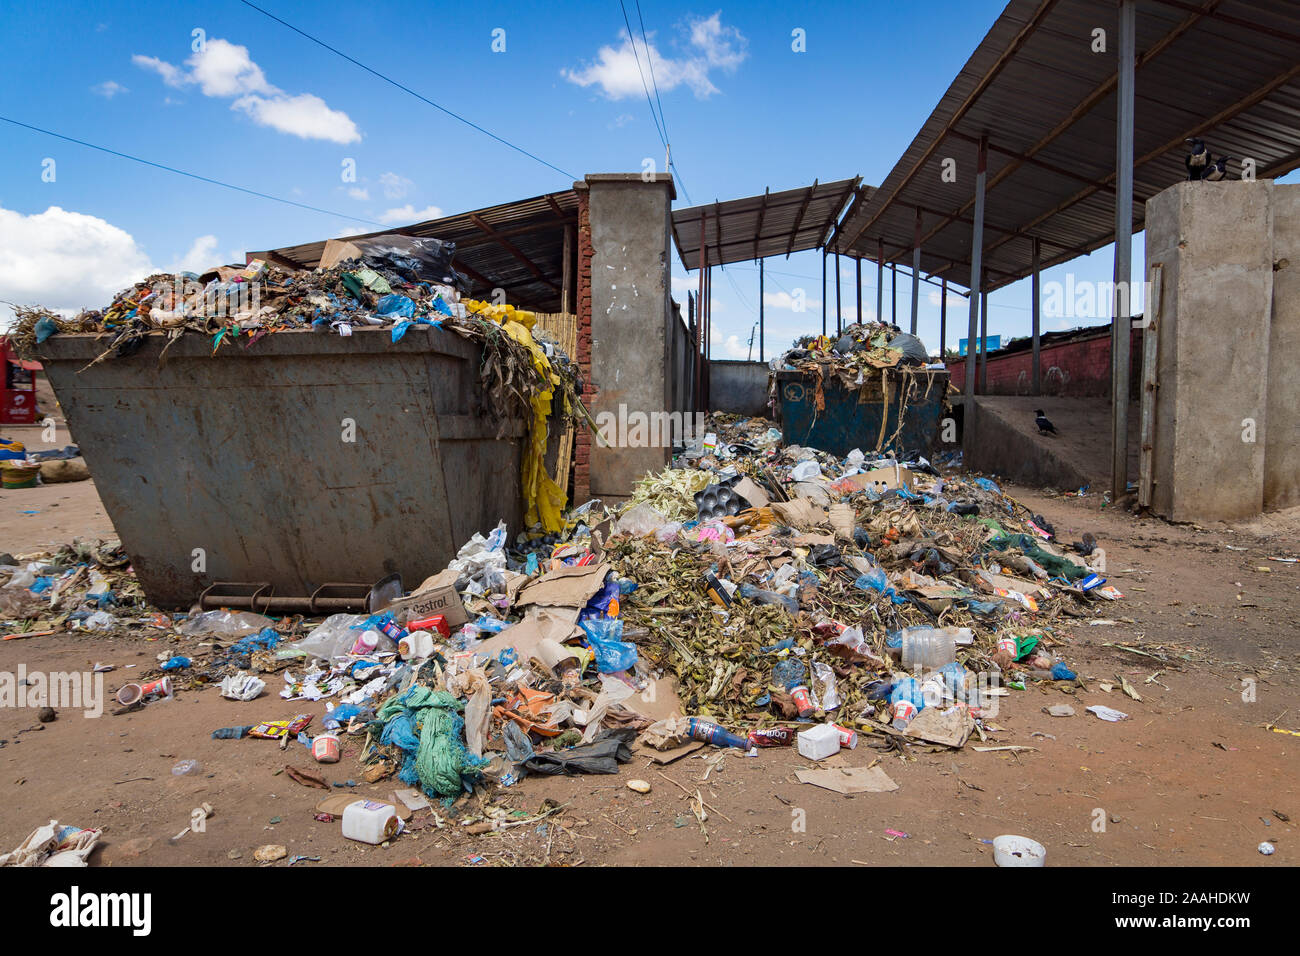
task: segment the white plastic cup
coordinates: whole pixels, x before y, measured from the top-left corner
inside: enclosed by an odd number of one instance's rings
[[[1045,867],[1045,848],[1039,843],[1026,837],[1015,835],[1002,835],[994,839],[993,844],[996,864],[1000,867]]]

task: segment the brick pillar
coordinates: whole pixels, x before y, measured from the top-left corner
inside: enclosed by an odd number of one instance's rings
[[[591,269],[593,249],[589,213],[589,194],[585,183],[577,183],[575,189],[578,200],[577,299],[577,360],[586,389],[581,398],[588,409],[592,408],[595,400],[595,388],[592,382],[592,343],[591,339],[592,319],[592,292]],[[580,424],[575,433],[573,505],[579,505],[590,499],[590,457],[592,436],[588,426]]]

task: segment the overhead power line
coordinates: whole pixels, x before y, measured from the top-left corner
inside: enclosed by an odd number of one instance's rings
[[[383,228],[384,224],[371,220],[275,196],[173,167],[92,143],[33,125],[21,122],[1,115],[0,120],[16,126],[155,168],[200,181],[272,201],[319,213],[343,218]]]
[[[509,148],[567,177],[572,181],[578,179],[574,175],[475,123],[463,116],[429,99],[418,92],[365,64],[307,32],[247,0],[240,0],[244,5],[262,14],[380,79],[401,90]]]

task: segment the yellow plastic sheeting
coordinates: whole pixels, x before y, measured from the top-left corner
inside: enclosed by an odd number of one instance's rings
[[[543,380],[552,386],[532,394],[530,399],[533,413],[522,464],[522,490],[526,509],[525,522],[529,527],[540,522],[546,532],[559,532],[563,527],[562,515],[567,502],[567,493],[546,473],[545,458],[549,432],[548,420],[551,413],[555,386],[560,383],[559,377],[553,372],[544,351],[533,339],[530,331],[536,320],[535,313],[504,304],[496,305],[474,300],[465,300],[467,311],[498,323],[506,334],[529,350],[535,368]]]

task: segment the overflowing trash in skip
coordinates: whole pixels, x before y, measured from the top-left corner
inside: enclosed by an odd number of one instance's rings
[[[822,778],[816,763],[844,750],[865,747],[906,754],[998,745],[998,711],[1034,682],[1071,682],[1068,624],[1123,596],[1105,581],[1105,553],[1094,540],[1067,542],[987,478],[942,472],[926,459],[873,458],[855,449],[842,458],[783,442],[773,421],[714,414],[707,429],[662,471],[645,475],[620,508],[590,501],[564,512],[558,530],[510,534],[504,523],[467,541],[447,567],[418,583],[390,588],[382,606],[313,618],[220,608],[168,615],[146,605],[118,546],[77,544],[43,556],[0,556],[0,612],[17,639],[75,630],[166,636],[157,660],[114,689],[117,715],[169,704],[178,695],[211,692],[262,716],[203,730],[233,747],[278,745],[300,756],[288,775],[302,786],[330,790],[330,767],[347,763],[348,784],[381,785],[385,799],[335,793],[322,800],[319,819],[343,818],[345,837],[375,843],[391,841],[422,811],[445,823],[475,794],[482,831],[509,824],[491,796],[523,787],[538,775],[620,774],[633,759],[662,765],[709,747],[758,756],[767,748],[788,748],[809,763],[800,780],[844,792],[896,787],[882,770]]]

